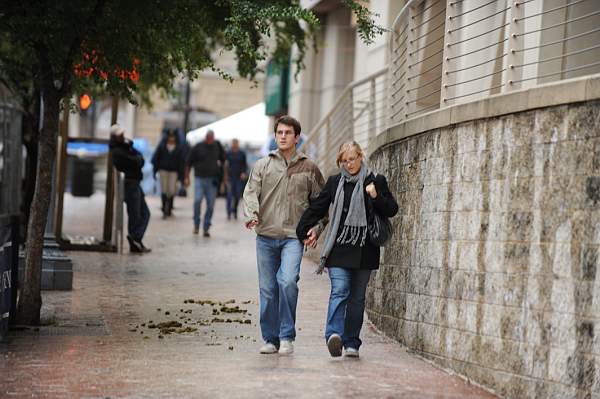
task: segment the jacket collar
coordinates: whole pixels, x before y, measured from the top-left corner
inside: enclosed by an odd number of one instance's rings
[[[307,157],[303,152],[296,150],[290,160],[287,164],[289,166],[303,159],[306,159]],[[279,150],[280,149],[276,149],[269,152],[269,156],[272,157],[278,158],[285,162],[285,159]]]

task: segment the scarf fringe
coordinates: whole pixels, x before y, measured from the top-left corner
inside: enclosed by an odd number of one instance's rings
[[[336,240],[340,244],[348,244],[355,245],[360,239],[360,247],[364,246],[367,234],[367,226],[344,226],[341,233]]]
[[[338,183],[333,203],[330,209],[330,223],[321,254],[321,261],[317,273],[319,274],[323,272],[324,264],[336,242],[339,244],[344,244],[348,243],[356,246],[358,242],[361,247],[365,245],[368,232],[366,216],[366,210],[364,206],[364,179],[371,173],[364,161],[358,175],[350,175],[342,168],[340,179]],[[337,238],[336,236],[341,223],[341,216],[343,212],[344,196],[344,186],[345,182],[356,183],[351,195],[350,204],[341,233]]]

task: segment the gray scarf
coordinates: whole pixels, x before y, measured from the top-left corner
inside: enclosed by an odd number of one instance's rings
[[[337,188],[332,208],[332,215],[330,221],[330,226],[326,236],[320,260],[320,264],[316,272],[318,274],[323,273],[326,261],[335,243],[342,244],[350,244],[355,245],[357,242],[362,247],[365,243],[367,235],[367,220],[364,199],[364,180],[371,172],[363,161],[360,171],[355,175],[350,175],[343,167],[341,171],[341,176]],[[344,202],[344,186],[346,182],[356,183],[352,193],[348,211],[341,234],[336,239],[336,235],[340,225]]]

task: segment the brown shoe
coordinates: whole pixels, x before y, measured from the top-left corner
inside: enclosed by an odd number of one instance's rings
[[[194,227],[193,234],[195,235],[199,234],[199,229],[198,227]]]

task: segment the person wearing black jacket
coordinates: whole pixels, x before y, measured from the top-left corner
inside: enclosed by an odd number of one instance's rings
[[[333,357],[341,356],[343,347],[348,357],[358,357],[361,341],[359,337],[362,326],[365,303],[365,294],[371,271],[379,268],[380,248],[369,241],[368,232],[368,222],[373,218],[373,211],[384,217],[392,217],[398,212],[398,206],[388,187],[387,181],[383,175],[377,175],[371,172],[363,161],[363,153],[357,142],[351,141],[341,145],[337,158],[337,164],[342,173],[329,177],[318,197],[313,200],[302,216],[297,227],[297,236],[308,246],[316,247],[316,237],[313,227],[332,209],[330,217],[330,226],[324,242],[318,273],[322,273],[323,268],[327,267],[331,285],[325,335],[328,350]]]
[[[247,178],[247,166],[246,153],[240,149],[239,143],[239,139],[233,139],[231,145],[231,149],[226,152],[226,164],[225,173],[227,184],[227,199],[226,203],[227,207],[227,215],[228,221],[232,217],[237,220],[238,204],[243,192],[245,182]]]
[[[147,228],[150,217],[150,212],[145,200],[145,195],[139,184],[143,177],[142,170],[144,163],[144,159],[141,153],[134,148],[132,142],[124,138],[124,129],[116,123],[111,128],[111,132],[109,146],[113,164],[117,170],[125,174],[124,186],[125,190],[124,195],[124,201],[127,207],[128,221],[128,234],[127,238],[130,245],[130,252],[135,253],[141,253],[150,252],[150,248],[147,248],[142,242],[143,237]]]
[[[225,162],[225,153],[220,143],[215,140],[215,135],[212,130],[208,130],[204,141],[196,144],[189,152],[186,160],[185,169],[184,185],[187,187],[190,182],[190,170],[193,166],[194,172],[194,197],[193,212],[194,228],[193,233],[198,235],[201,219],[200,215],[202,199],[206,198],[206,209],[203,222],[203,237],[210,237],[209,230],[211,226],[212,217],[216,198],[223,174],[223,166]]]
[[[177,181],[183,183],[184,177],[184,156],[182,147],[179,145],[177,136],[175,130],[168,131],[164,140],[158,145],[152,158],[153,170],[153,176],[156,178],[157,171],[160,176],[161,195],[163,218],[165,218],[172,215],[173,203],[174,197],[177,192]]]

